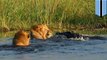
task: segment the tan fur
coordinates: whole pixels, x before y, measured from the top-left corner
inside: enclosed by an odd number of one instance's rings
[[[52,35],[52,31],[48,28],[46,24],[38,24],[40,25],[36,25],[31,28],[32,37],[38,39],[46,39],[51,37]]]
[[[13,46],[28,46],[29,44],[30,39],[29,35],[30,34],[24,31],[25,30],[22,30],[18,31],[15,35],[13,39]]]

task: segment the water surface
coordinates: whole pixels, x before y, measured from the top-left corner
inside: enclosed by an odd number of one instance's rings
[[[107,40],[105,39],[106,40],[96,39],[91,39],[84,41],[77,41],[65,38],[62,36],[57,36],[53,37],[49,39],[46,40],[48,41],[34,40],[36,39],[31,40],[31,45],[27,47],[19,47],[15,48],[11,47],[12,39],[12,37],[6,38],[0,38],[0,60],[107,60]],[[106,37],[107,37],[107,36],[103,36]]]

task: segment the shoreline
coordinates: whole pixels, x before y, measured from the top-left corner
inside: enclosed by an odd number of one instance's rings
[[[64,30],[58,29],[52,29],[54,35],[56,32],[66,32],[67,31],[72,32],[73,30],[74,33],[78,33],[85,36],[103,36],[107,35],[107,29],[99,29],[95,30],[97,29],[93,30],[87,29],[79,30],[75,30],[69,29],[71,30],[67,29],[66,30],[62,29]],[[13,31],[3,32],[0,31],[0,38],[5,37],[10,37],[14,36],[14,34],[19,30],[11,30]],[[26,29],[26,31],[29,31],[31,29]]]

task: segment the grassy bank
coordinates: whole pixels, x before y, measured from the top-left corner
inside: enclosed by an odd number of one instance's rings
[[[69,31],[73,30],[74,31],[83,31],[83,32],[80,33],[84,33],[84,31],[89,31],[93,31],[95,29],[99,29],[103,31],[103,30],[101,29],[105,29],[104,31],[106,31],[107,23],[107,17],[99,18],[101,17],[95,16],[95,1],[93,0],[0,0],[0,29],[7,28],[11,30],[16,30],[20,28],[29,29],[32,25],[36,24],[43,23],[47,24],[54,32],[54,30],[63,31]]]

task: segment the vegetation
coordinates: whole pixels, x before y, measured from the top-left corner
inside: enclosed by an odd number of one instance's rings
[[[106,31],[107,23],[107,17],[103,17],[101,18],[97,16],[95,16],[95,1],[93,0],[0,0],[0,30],[4,28],[12,30],[15,30],[23,28],[24,29],[30,29],[31,26],[35,24],[44,23],[48,25],[53,31],[83,31],[79,33],[83,33],[85,31],[97,31],[94,29],[104,29],[102,30]],[[89,33],[90,35],[90,32]]]

